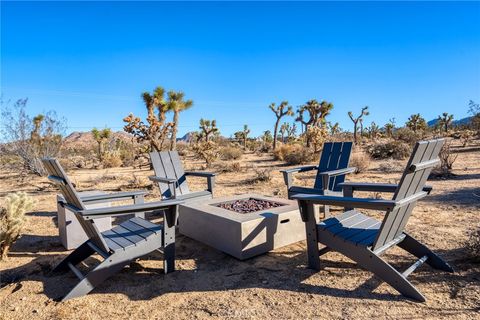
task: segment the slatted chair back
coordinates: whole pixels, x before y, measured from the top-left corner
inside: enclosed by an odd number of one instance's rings
[[[401,236],[408,220],[418,200],[426,195],[423,188],[434,166],[440,162],[438,156],[444,143],[444,139],[435,139],[437,140],[421,141],[416,144],[392,200],[398,201],[402,204],[395,209],[386,213],[381,226],[374,243],[372,250],[376,250],[394,242]]]
[[[155,174],[157,176],[163,178],[168,178],[177,180],[177,183],[175,184],[176,192],[177,196],[186,194],[190,193],[184,171],[183,166],[177,151],[163,151],[161,152],[151,152],[150,156]],[[162,198],[169,198],[173,196],[169,187],[168,183],[158,182]]]
[[[316,178],[314,188],[319,189],[324,189],[322,176],[319,174],[322,172],[343,169],[348,167],[353,144],[350,142],[328,142],[324,143]],[[345,175],[339,175],[330,179],[328,189],[334,191],[340,191],[343,189],[338,185],[345,181]]]
[[[86,208],[68,177],[57,159],[49,158],[44,158],[42,162],[49,175],[49,179],[55,183],[59,188],[67,204],[79,210],[87,209]],[[81,215],[75,214],[78,221],[90,240],[99,248],[106,252],[109,252],[109,248],[96,225],[94,220],[85,220]]]

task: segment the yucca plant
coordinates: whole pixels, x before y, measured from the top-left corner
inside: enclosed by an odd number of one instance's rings
[[[34,202],[26,193],[20,192],[9,194],[6,198],[4,207],[0,208],[0,261],[6,258],[12,244],[19,238],[26,220],[25,213],[33,208]]]

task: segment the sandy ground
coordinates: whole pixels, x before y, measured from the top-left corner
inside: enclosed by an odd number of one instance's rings
[[[435,188],[430,196],[419,203],[407,226],[407,231],[445,258],[457,271],[453,274],[441,272],[424,265],[410,276],[411,281],[427,298],[427,303],[416,303],[401,296],[394,290],[338,253],[329,253],[322,257],[323,270],[316,272],[306,268],[306,242],[296,243],[246,261],[239,261],[223,253],[180,235],[177,236],[177,251],[176,272],[164,276],[159,253],[148,256],[135,262],[94,290],[88,296],[63,303],[55,302],[77,281],[73,275],[48,276],[48,271],[69,253],[60,245],[57,235],[55,195],[57,191],[43,178],[31,176],[23,178],[13,172],[0,171],[0,198],[12,191],[24,190],[36,199],[35,211],[28,214],[28,221],[23,235],[13,247],[7,260],[1,262],[0,319],[163,319],[247,318],[270,319],[321,319],[334,318],[351,319],[376,318],[426,319],[450,318],[461,319],[480,319],[480,266],[470,263],[463,248],[469,232],[480,224],[480,143],[461,152],[454,167],[456,176],[449,179],[428,181]],[[279,170],[287,167],[265,155],[246,154],[241,161],[242,172],[220,173],[217,178],[216,196],[253,192],[284,197],[286,192]],[[68,171],[79,190],[101,189],[111,191],[147,188],[151,193],[147,200],[156,200],[159,192],[149,184],[146,177],[152,173],[148,169],[116,168],[103,170],[72,170]],[[349,176],[352,181],[397,182],[405,161],[372,161],[367,172]],[[396,247],[384,257],[402,270],[415,260]],[[272,180],[268,182],[250,182],[255,176],[254,167],[272,169]],[[184,165],[189,169],[199,169],[202,164],[187,157]],[[295,184],[308,185],[312,183],[313,175],[303,175]],[[189,180],[192,189],[203,189],[202,180]],[[379,169],[387,165],[399,169],[388,173]]]

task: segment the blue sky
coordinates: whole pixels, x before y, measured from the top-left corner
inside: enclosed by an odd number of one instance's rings
[[[402,125],[410,114],[420,112],[428,121],[444,111],[453,113],[457,119],[467,116],[468,100],[480,101],[480,2],[406,2],[238,3],[83,2],[7,2],[1,1],[1,89],[4,99],[29,98],[28,110],[33,114],[53,109],[68,120],[69,132],[107,126],[121,131],[123,117],[132,112],[139,115],[145,114],[140,94],[160,85],[167,89],[184,90],[186,97],[194,100],[195,106],[181,115],[179,133],[197,130],[199,118],[216,119],[223,135],[228,136],[248,124],[255,136],[273,127],[274,115],[266,107],[272,102],[287,100],[295,107],[310,99],[327,100],[335,105],[329,120],[340,123],[342,128],[352,130],[347,113],[350,109],[356,113],[366,104],[372,112],[365,122],[374,121],[382,126],[392,116]]]

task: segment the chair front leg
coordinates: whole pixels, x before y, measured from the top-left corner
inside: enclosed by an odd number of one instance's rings
[[[320,254],[318,246],[317,229],[317,222],[315,214],[314,204],[304,201],[299,201],[299,206],[302,217],[302,219],[305,223],[307,246],[308,267],[315,270],[320,270],[320,260],[319,256]]]
[[[212,193],[212,197],[213,196],[215,184],[215,176],[208,176],[207,179],[207,190]]]

